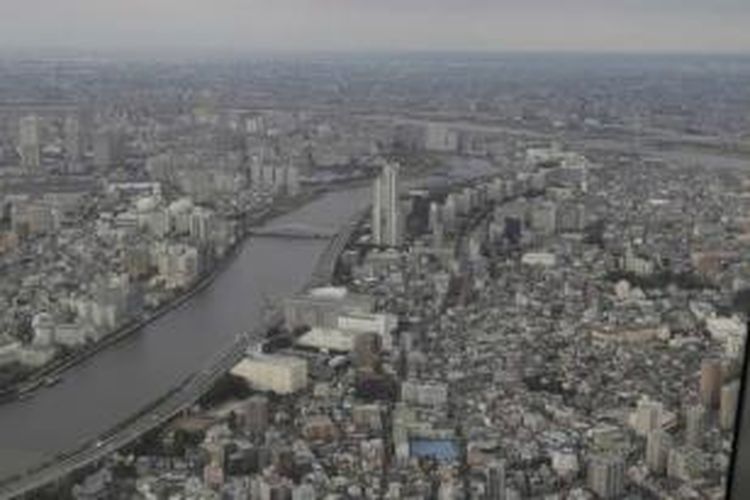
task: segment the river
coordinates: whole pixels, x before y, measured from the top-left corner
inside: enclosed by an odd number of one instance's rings
[[[73,449],[107,431],[168,391],[190,374],[200,370],[222,348],[227,346],[238,333],[256,329],[262,320],[263,305],[267,299],[277,301],[300,290],[309,278],[319,257],[327,245],[325,240],[250,238],[228,268],[206,289],[128,338],[107,348],[65,372],[63,380],[56,385],[36,391],[32,398],[8,403],[0,407],[0,481],[35,466],[61,452]],[[264,227],[304,224],[334,232],[356,212],[370,203],[369,189],[361,188],[333,191],[297,210],[268,221]],[[486,175],[494,171],[487,162],[452,159],[450,176],[421,179],[418,184],[433,184]]]
[[[156,320],[131,337],[106,349],[66,372],[62,381],[55,386],[38,390],[32,398],[0,406],[0,479],[32,467],[61,451],[71,449],[109,429],[161,395],[202,366],[222,347],[226,346],[237,333],[254,329],[260,323],[265,296],[273,300],[293,293],[304,285],[327,242],[322,240],[251,238],[228,268],[208,288],[174,310]],[[309,224],[334,231],[357,210],[362,208],[370,201],[361,190],[332,192],[298,210],[269,221],[268,226],[295,223]]]

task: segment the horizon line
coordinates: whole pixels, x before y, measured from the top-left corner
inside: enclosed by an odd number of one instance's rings
[[[382,56],[461,56],[606,56],[651,57],[750,57],[750,50],[677,50],[587,49],[553,49],[520,48],[508,49],[494,48],[490,49],[472,48],[383,48],[337,49],[248,48],[213,46],[171,46],[83,48],[63,47],[23,46],[12,47],[6,45],[0,48],[0,57],[35,57],[50,58],[69,57],[92,58],[123,57],[146,57],[173,56],[181,58],[201,58],[209,55],[223,57],[311,57]]]

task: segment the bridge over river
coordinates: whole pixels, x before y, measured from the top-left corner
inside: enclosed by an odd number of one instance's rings
[[[266,226],[256,229],[250,231],[250,235],[258,237],[269,237],[287,239],[317,239],[328,240],[335,236],[337,229],[326,226],[317,226],[306,224],[291,224]]]

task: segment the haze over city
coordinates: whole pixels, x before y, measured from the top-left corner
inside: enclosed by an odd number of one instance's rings
[[[715,52],[746,53],[750,50],[750,2],[743,0],[622,0],[376,0],[128,0],[6,0],[0,3],[0,46],[6,49],[153,50],[312,51],[424,50],[439,51],[546,51],[647,52]]]

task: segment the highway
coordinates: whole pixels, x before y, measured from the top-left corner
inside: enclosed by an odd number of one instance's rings
[[[38,467],[18,476],[12,477],[0,484],[0,499],[14,498],[31,492],[61,478],[74,471],[96,462],[192,407],[200,397],[208,391],[214,383],[242,359],[249,348],[262,342],[266,332],[269,328],[281,322],[282,314],[279,309],[256,331],[237,335],[232,343],[222,349],[199,371],[194,373],[159,399],[95,440],[84,443],[77,449],[56,457]],[[350,219],[331,240],[318,259],[314,272],[305,288],[321,286],[329,282],[335,269],[335,264],[367,210],[362,210]]]

